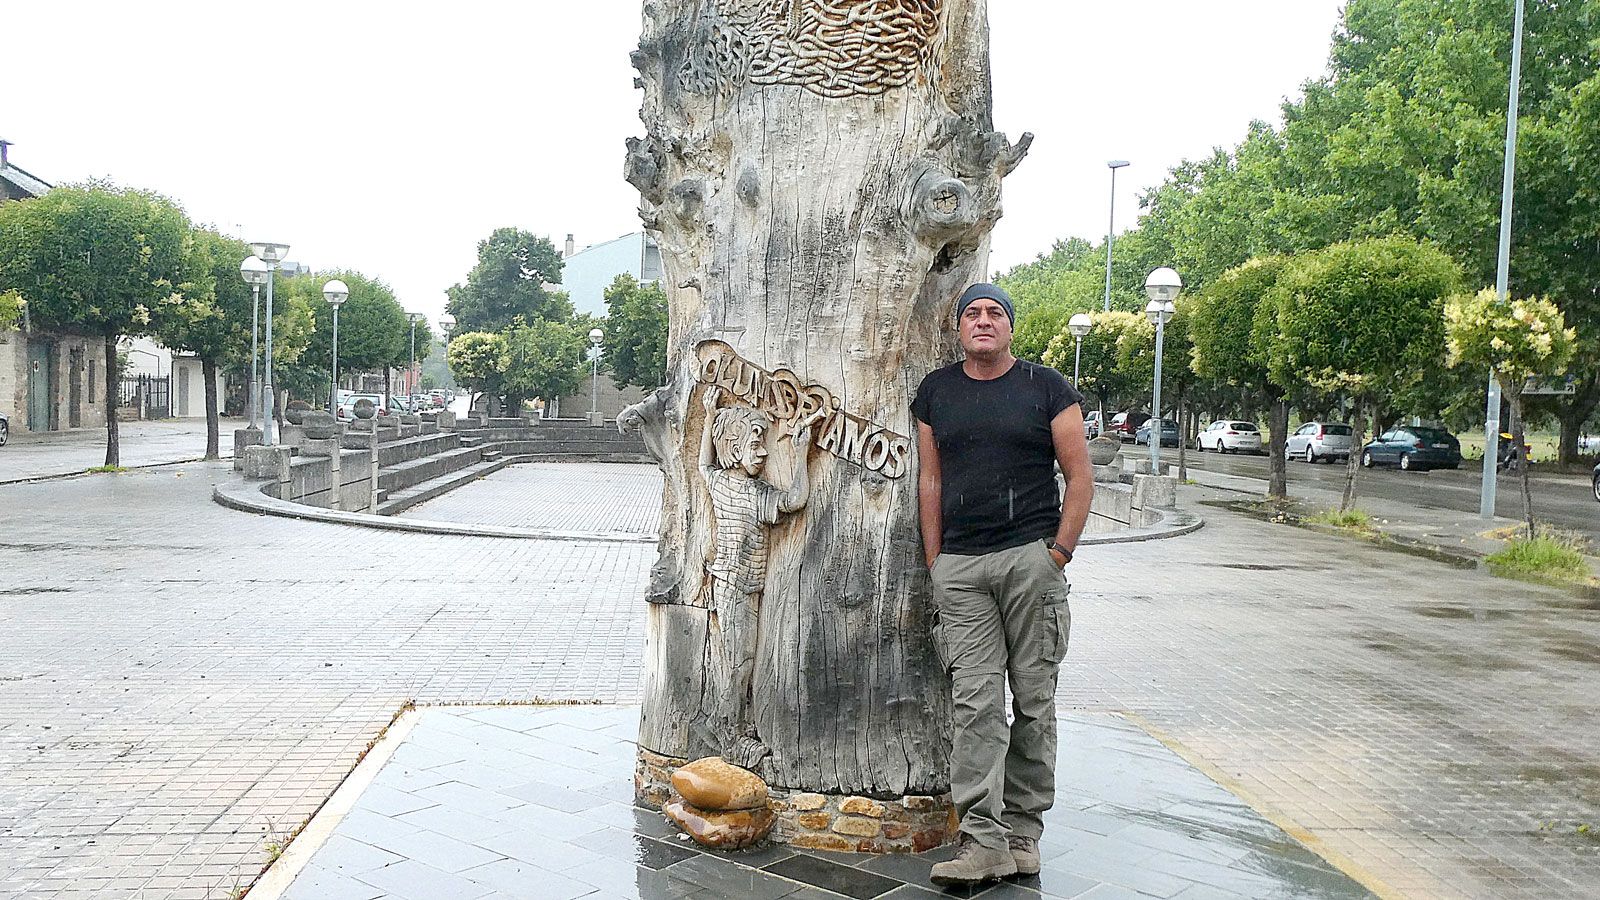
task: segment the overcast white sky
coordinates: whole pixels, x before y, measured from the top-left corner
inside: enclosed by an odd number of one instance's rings
[[[641,133],[628,58],[639,33],[639,0],[420,3],[54,2],[6,3],[0,136],[14,142],[12,162],[55,184],[99,176],[164,193],[181,202],[194,219],[249,238],[288,242],[292,257],[316,268],[351,267],[388,280],[408,308],[436,317],[444,307],[444,290],[472,267],[476,243],[496,227],[513,224],[561,241],[570,231],[581,247],[637,230],[636,193],[621,177],[624,138]],[[1251,118],[1277,119],[1280,102],[1322,71],[1342,0],[1122,0],[1108,4],[1053,0],[990,0],[996,124],[1013,137],[1035,132],[1034,153],[1006,183],[1005,216],[995,232],[992,270],[1031,260],[1059,237],[1104,235],[1109,188],[1106,160],[1129,159],[1118,180],[1118,228],[1133,223],[1136,196],[1181,160],[1240,140]]]

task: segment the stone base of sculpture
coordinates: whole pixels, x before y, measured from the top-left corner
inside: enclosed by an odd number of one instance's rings
[[[768,807],[774,816],[769,840],[809,849],[882,854],[922,852],[954,842],[959,831],[958,819],[950,795],[883,798],[791,791],[768,785]],[[691,761],[663,756],[640,748],[635,773],[636,801],[642,806],[659,810],[680,799],[675,793],[671,775]]]

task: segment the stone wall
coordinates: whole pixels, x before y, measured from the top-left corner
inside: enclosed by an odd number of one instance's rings
[[[372,455],[371,451],[345,450],[340,453],[339,479],[341,486],[337,507],[333,502],[333,467],[331,457],[294,456],[290,461],[286,475],[279,469],[279,477],[263,488],[269,496],[313,507],[354,512],[371,512],[371,493]]]
[[[953,841],[958,833],[958,819],[949,794],[882,798],[789,791],[769,786],[769,805],[777,817],[770,840],[811,849],[871,853],[923,852]],[[641,804],[658,809],[674,796],[670,775],[689,761],[665,756],[640,748],[635,777],[635,793]]]
[[[50,359],[52,372],[50,421],[44,431],[74,428],[103,428],[105,424],[104,406],[105,392],[104,341],[97,337],[36,331],[30,334],[15,330],[0,330],[0,412],[8,415],[11,434],[29,434],[29,344],[54,346]],[[77,386],[76,416],[73,407],[73,383]]]

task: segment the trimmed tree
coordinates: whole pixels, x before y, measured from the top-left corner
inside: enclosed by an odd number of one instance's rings
[[[1578,349],[1576,329],[1566,327],[1562,311],[1548,299],[1534,297],[1501,303],[1495,290],[1487,288],[1476,293],[1451,296],[1443,306],[1450,365],[1493,370],[1510,405],[1516,447],[1524,446],[1523,394],[1529,378],[1563,374]],[[1530,539],[1536,535],[1527,464],[1519,467],[1524,519]]]
[[[1280,385],[1299,379],[1322,391],[1349,396],[1353,404],[1352,443],[1340,511],[1348,511],[1355,502],[1360,458],[1366,435],[1366,416],[1381,399],[1414,384],[1443,364],[1444,335],[1443,300],[1460,287],[1461,274],[1455,263],[1435,246],[1400,236],[1338,244],[1294,258],[1283,270],[1273,294],[1278,329],[1269,351],[1271,378]]]
[[[0,291],[13,291],[28,302],[29,315],[35,327],[83,330],[103,337],[105,353],[106,466],[120,465],[117,413],[119,373],[117,343],[121,336],[149,332],[152,309],[163,303],[174,309],[193,299],[196,278],[190,221],[175,204],[153,193],[93,183],[84,186],[56,188],[40,198],[0,205]]]
[[[587,341],[586,333],[565,322],[535,320],[525,323],[520,321],[504,333],[507,362],[504,381],[507,391],[525,397],[537,397],[549,401],[572,394],[579,384],[580,366]]]
[[[566,321],[573,312],[571,303],[564,293],[547,289],[546,284],[560,284],[563,261],[550,240],[513,227],[501,227],[478,244],[478,259],[465,284],[457,284],[448,289],[447,309],[463,332],[499,332],[511,326],[519,316],[528,321],[539,319]]]
[[[1276,326],[1276,316],[1262,316],[1287,260],[1283,257],[1256,258],[1221,274],[1188,302],[1189,326],[1194,369],[1198,375],[1233,386],[1237,397],[1255,395],[1270,408],[1268,429],[1269,497],[1280,499],[1287,497],[1285,454],[1288,416],[1287,389],[1274,380],[1268,364],[1269,341],[1265,333],[1258,333],[1257,325]]]
[[[505,376],[509,363],[505,336],[499,334],[483,332],[471,332],[454,336],[448,346],[446,357],[451,372],[456,381],[475,394],[487,394],[489,406],[488,413],[492,416],[500,415],[499,396],[504,387]],[[475,404],[475,396],[469,399],[469,412]]]
[[[1137,330],[1142,317],[1133,313],[1115,311],[1091,313],[1094,328],[1083,339],[1078,389],[1087,396],[1095,397],[1103,417],[1107,409],[1132,398],[1137,387],[1122,366],[1119,347],[1124,335]],[[1063,322],[1057,333],[1050,338],[1042,362],[1070,376],[1073,371],[1076,354],[1076,340]]]

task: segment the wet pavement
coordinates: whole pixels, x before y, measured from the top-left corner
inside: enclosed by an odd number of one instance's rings
[[[951,857],[951,847],[920,854],[878,855],[798,850],[776,843],[736,852],[703,850],[657,813],[631,806],[636,707],[546,706],[424,709],[352,779],[360,795],[331,803],[250,896],[286,900],[424,900],[729,897],[748,898],[910,898],[946,896],[1000,898],[1358,898],[1372,895],[1135,725],[1116,715],[1077,714],[1061,717],[1057,806],[1046,815],[1041,874],[970,889],[939,890],[928,878],[933,863]]]
[[[210,502],[213,483],[234,477],[225,462],[0,486],[0,899],[69,900],[131,897],[212,900],[250,883],[268,859],[270,845],[320,809],[400,706],[573,700],[638,703],[646,587],[655,547],[637,542],[514,540],[379,531],[239,513]],[[1391,896],[1414,898],[1590,897],[1600,880],[1600,757],[1593,697],[1600,696],[1600,610],[1592,600],[1208,507],[1206,528],[1186,538],[1088,548],[1071,564],[1073,632],[1057,706],[1066,716],[1123,714],[1303,843]],[[1180,496],[1188,507],[1239,495],[1185,487]]]
[[[0,483],[84,473],[87,469],[102,465],[105,461],[106,429],[99,427],[13,436],[0,450]],[[161,465],[197,460],[204,456],[207,438],[205,418],[186,418],[141,422],[119,422],[119,458],[124,467]],[[232,457],[232,431],[244,425],[239,419],[223,419],[221,427],[221,449],[223,456]]]

